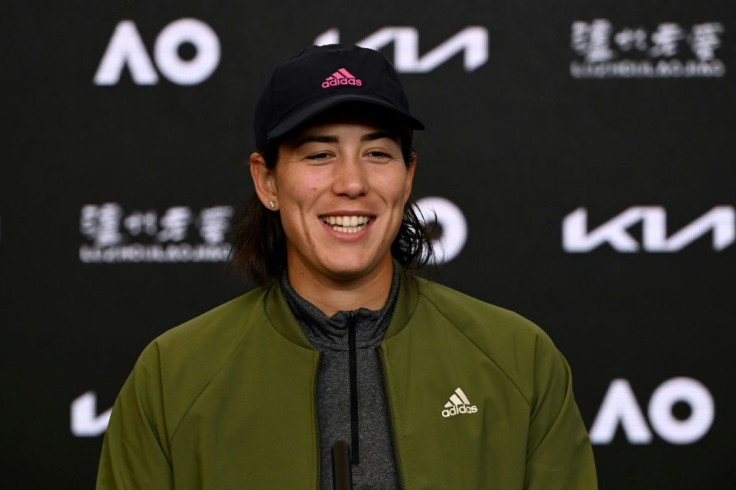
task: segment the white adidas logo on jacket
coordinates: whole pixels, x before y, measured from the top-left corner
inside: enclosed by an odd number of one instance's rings
[[[445,409],[441,413],[444,418],[446,418],[461,414],[472,414],[477,412],[478,410],[477,406],[471,404],[469,400],[461,388],[459,386],[450,397],[448,402],[444,405]]]

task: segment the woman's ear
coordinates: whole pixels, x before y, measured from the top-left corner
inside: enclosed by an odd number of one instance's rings
[[[278,206],[277,191],[274,176],[274,170],[267,168],[265,160],[261,153],[253,152],[250,157],[250,172],[258,198],[265,207],[270,210],[277,210]]]

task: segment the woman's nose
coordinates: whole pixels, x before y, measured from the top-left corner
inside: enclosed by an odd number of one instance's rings
[[[336,194],[345,195],[349,197],[356,197],[364,194],[367,190],[367,180],[364,166],[358,157],[344,156],[335,167],[335,176],[333,184],[333,190]]]

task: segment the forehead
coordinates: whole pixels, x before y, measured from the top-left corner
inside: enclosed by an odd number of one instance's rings
[[[365,120],[358,118],[346,118],[338,120],[331,120],[323,122],[315,122],[304,127],[291,135],[288,139],[284,141],[285,146],[298,146],[306,142],[312,141],[321,142],[339,142],[344,138],[349,139],[354,137],[363,140],[374,140],[382,138],[388,138],[399,144],[401,135],[371,120]]]
[[[307,133],[312,133],[317,129],[322,129],[330,125],[346,124],[363,126],[387,133],[397,139],[409,131],[401,119],[392,112],[372,105],[357,103],[346,103],[332,108],[305,123],[284,139],[287,142]]]

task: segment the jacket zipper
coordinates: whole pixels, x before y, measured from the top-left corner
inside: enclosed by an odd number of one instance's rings
[[[359,414],[358,399],[357,376],[357,364],[355,315],[353,311],[350,311],[348,317],[348,333],[349,355],[350,402],[351,430],[351,452],[350,457],[352,465],[359,465],[360,460],[359,451]]]
[[[382,375],[387,406],[389,414],[390,427],[392,440],[392,450],[397,467],[397,470],[400,488],[404,489],[407,488],[404,478],[401,459],[398,448],[398,439],[396,435],[394,413],[391,404],[391,398],[389,392],[388,382],[386,374],[385,359],[380,347],[375,347],[379,356]]]

